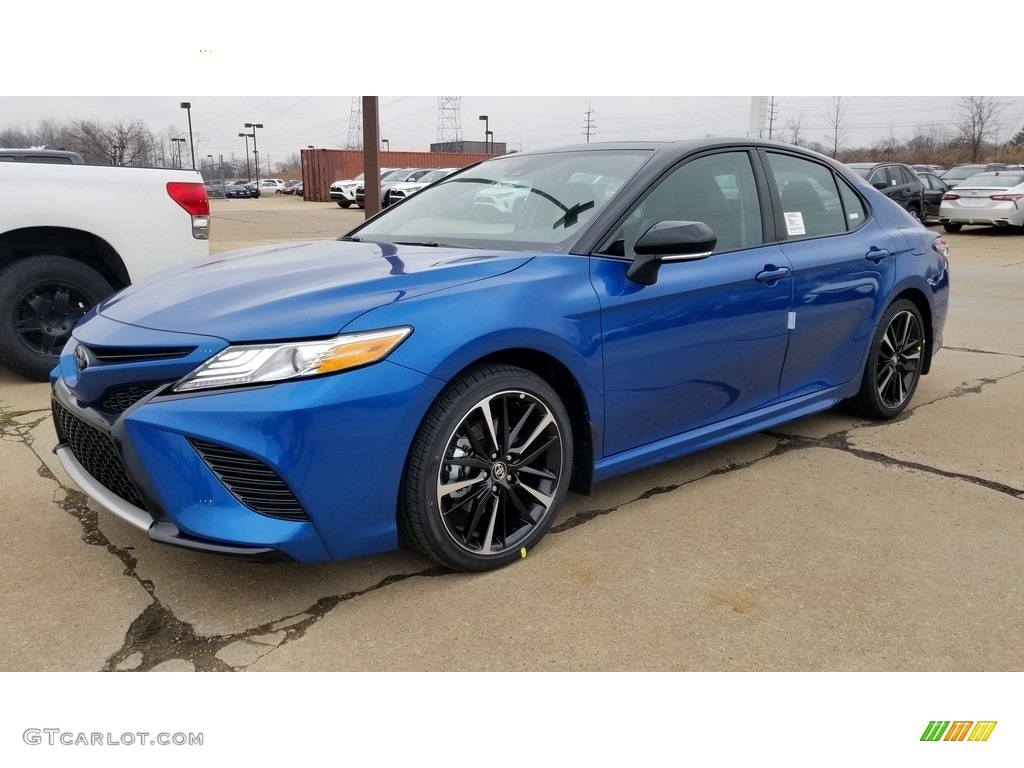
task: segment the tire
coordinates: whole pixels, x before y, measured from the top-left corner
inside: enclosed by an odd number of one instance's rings
[[[881,420],[894,418],[907,407],[919,383],[925,351],[925,334],[923,321],[917,307],[908,299],[898,299],[884,313],[873,336],[859,393],[847,403],[855,413],[868,418]]]
[[[8,265],[0,271],[0,364],[30,379],[45,381],[57,363],[61,351],[69,339],[75,323],[94,305],[112,293],[112,286],[99,273],[82,263],[63,256],[48,255],[27,257]]]
[[[949,233],[957,233],[961,231],[963,225],[958,223],[944,223],[943,226],[944,230]]]
[[[461,571],[484,571],[499,568],[525,556],[546,533],[566,497],[572,469],[573,441],[569,417],[557,394],[542,378],[524,369],[503,365],[477,367],[447,388],[422,422],[407,460],[400,498],[399,523],[403,539],[440,564]]]
[[[916,206],[912,206],[907,210],[913,218],[919,222],[923,222],[923,218],[920,210]]]
[[[341,200],[343,201],[338,201],[337,204],[342,208],[346,209],[350,207],[352,203],[348,200]]]
[[[364,209],[365,208],[365,204],[361,203],[356,203],[357,208],[362,209]]]

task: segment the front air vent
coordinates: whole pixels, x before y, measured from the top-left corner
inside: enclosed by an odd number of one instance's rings
[[[275,471],[259,460],[229,448],[196,439],[188,438],[191,444],[209,468],[236,498],[251,509],[267,516],[290,520],[308,520],[308,516],[293,493]]]
[[[145,508],[140,496],[126,469],[110,436],[82,420],[54,400],[52,404],[53,417],[57,427],[59,439],[70,447],[72,453],[88,474],[94,478],[109,490],[134,506],[143,509]]]

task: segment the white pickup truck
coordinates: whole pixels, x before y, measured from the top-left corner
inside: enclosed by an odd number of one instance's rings
[[[0,364],[31,379],[46,380],[77,321],[94,305],[113,292],[172,265],[209,256],[210,207],[202,180],[196,171],[23,162],[0,162]]]

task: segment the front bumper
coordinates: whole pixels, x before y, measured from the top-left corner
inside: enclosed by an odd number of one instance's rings
[[[305,562],[357,557],[396,549],[398,543],[396,518],[400,484],[407,451],[422,416],[440,389],[441,383],[388,361],[339,375],[267,386],[174,395],[166,385],[142,397],[117,416],[105,413],[99,405],[106,393],[81,394],[94,402],[82,402],[62,376],[53,381],[54,410],[59,442],[56,453],[73,481],[102,508],[147,533],[153,540],[200,551],[256,559],[284,558]],[[300,513],[286,518],[258,509],[203,451],[210,446],[255,465],[263,472],[249,484],[262,483],[268,476],[279,481],[277,487],[291,492]],[[82,430],[87,436],[68,434]]]
[[[329,198],[333,201],[344,201],[355,202],[355,188],[341,188],[331,187],[329,191]]]

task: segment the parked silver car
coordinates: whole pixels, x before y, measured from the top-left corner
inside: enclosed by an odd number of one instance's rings
[[[978,174],[965,180],[954,189],[945,193],[941,202],[939,218],[946,232],[959,232],[964,224],[1024,227],[1024,171],[995,171]]]

